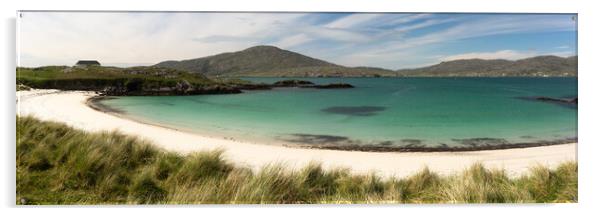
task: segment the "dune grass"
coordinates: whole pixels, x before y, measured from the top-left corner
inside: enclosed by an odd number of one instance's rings
[[[31,117],[17,117],[16,204],[193,204],[216,203],[453,203],[498,203],[577,202],[577,163],[567,162],[556,168],[534,167],[529,174],[518,178],[510,178],[501,170],[489,170],[478,164],[454,175],[442,176],[425,169],[407,178],[381,178],[375,174],[356,175],[345,169],[325,170],[318,163],[310,164],[300,170],[292,170],[282,165],[268,165],[256,172],[248,168],[237,166],[223,159],[221,151],[199,152],[184,156],[160,150],[140,139],[115,132],[89,133],[58,123],[41,121]]]
[[[16,84],[16,91],[25,91],[30,90],[32,89],[28,86],[21,84]]]

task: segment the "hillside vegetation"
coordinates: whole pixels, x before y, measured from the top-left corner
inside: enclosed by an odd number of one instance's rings
[[[413,69],[402,69],[395,71],[381,68],[369,67],[346,67],[271,46],[256,46],[240,51],[220,54],[211,56],[179,61],[166,61],[158,63],[154,66],[183,70],[210,76],[250,76],[273,77],[378,77],[382,76],[451,77],[459,76],[470,77],[534,76],[577,76],[577,56],[565,58],[556,56],[540,56],[513,61],[497,59],[499,60],[468,59],[449,61],[426,67]]]
[[[51,66],[45,67],[31,68],[25,68],[21,67],[17,68],[16,81],[18,85],[25,85],[33,88],[71,90],[84,90],[101,91],[107,94],[114,95],[178,95],[212,93],[239,93],[240,91],[232,86],[246,82],[235,80],[212,80],[202,75],[174,69],[154,67],[136,67],[124,68],[93,66],[83,67]]]
[[[53,66],[48,66],[44,67],[32,68],[17,67],[17,82],[36,88],[73,88],[78,90],[82,90],[86,88],[90,90],[97,90],[109,85],[125,84],[129,80],[140,79],[144,80],[144,85],[173,85],[181,80],[186,80],[192,84],[208,84],[213,82],[209,79],[199,74],[193,74],[178,70],[153,67],[139,67],[123,68],[95,66],[81,67]]]
[[[116,132],[90,133],[71,128],[63,124],[38,120],[34,118],[17,116],[16,175],[16,204],[128,204],[133,203],[152,204],[239,203],[470,203],[541,202],[577,202],[577,163],[567,162],[554,169],[534,166],[529,174],[518,178],[509,178],[502,170],[489,170],[478,164],[452,176],[442,176],[425,169],[408,178],[382,178],[372,174],[360,175],[352,174],[346,169],[325,170],[318,164],[310,164],[300,170],[292,170],[283,165],[269,165],[255,172],[248,168],[235,165],[223,158],[220,151],[199,152],[184,156],[157,149],[147,142],[135,137],[123,135]]]
[[[351,76],[355,77],[370,76],[395,76],[394,71],[378,68],[362,67],[352,68],[338,65],[272,46],[256,46],[241,51],[226,53],[205,57],[179,61],[166,61],[158,63],[155,66],[189,71],[209,76],[264,76],[287,77],[326,77],[333,76],[338,77]]]
[[[577,56],[564,58],[556,56],[539,56],[513,61],[499,59],[495,60],[469,59],[449,61],[426,67],[414,69],[403,69],[397,71],[400,76],[433,76],[437,77],[444,76],[489,77],[494,76],[577,76]]]

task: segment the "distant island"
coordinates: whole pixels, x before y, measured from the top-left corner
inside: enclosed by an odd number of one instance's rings
[[[378,77],[408,76],[413,77],[425,76],[430,77],[493,77],[516,76],[535,76],[539,77],[552,76],[577,76],[577,57],[540,56],[513,61],[500,59],[496,60],[468,59],[449,61],[422,68],[393,70],[373,67],[346,67],[272,46],[256,46],[241,51],[224,53],[216,55],[180,61],[171,60],[158,63],[153,66],[188,71],[208,76],[243,77]]]

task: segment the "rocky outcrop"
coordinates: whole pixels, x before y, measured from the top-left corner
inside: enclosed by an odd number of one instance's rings
[[[109,96],[159,96],[182,95],[192,95],[215,94],[230,94],[243,93],[239,88],[221,85],[214,85],[206,86],[194,87],[189,84],[185,82],[175,84],[177,85],[173,87],[161,87],[149,89],[129,90],[125,87],[117,86],[110,86],[106,88],[99,92],[100,95]]]
[[[235,85],[234,87],[239,89],[242,90],[268,90],[272,89],[272,86],[268,84],[237,84],[239,85]]]
[[[317,85],[313,86],[313,88],[324,89],[335,89],[350,88],[354,88],[354,86],[350,84],[344,83],[330,83],[332,84],[321,85]]]
[[[354,86],[350,84],[344,83],[333,83],[321,85],[319,84],[315,84],[312,82],[304,80],[283,80],[274,83],[270,86],[275,87],[292,87],[307,88],[328,89],[352,88],[354,88]]]
[[[99,92],[100,95],[115,96],[123,96],[127,95],[127,90],[125,87],[119,86],[108,86]]]
[[[185,94],[190,91],[193,90],[194,90],[188,81],[184,80],[177,82],[174,88],[174,91],[179,92],[181,94]]]
[[[286,80],[278,81],[272,84],[273,87],[308,87],[316,85],[312,82],[303,80],[296,80],[292,79],[294,80]]]

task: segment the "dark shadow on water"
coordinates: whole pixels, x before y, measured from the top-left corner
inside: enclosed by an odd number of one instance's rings
[[[338,114],[352,116],[371,116],[376,115],[378,111],[379,112],[386,110],[386,107],[376,106],[332,106],[334,107],[330,107],[320,110],[323,112],[334,114]]]
[[[537,102],[553,104],[567,108],[576,109],[577,109],[578,106],[576,100],[577,97],[565,97],[561,98],[543,97],[536,97],[530,96],[532,97],[514,97],[517,99],[530,101]],[[575,99],[575,101],[574,102],[571,100]]]

